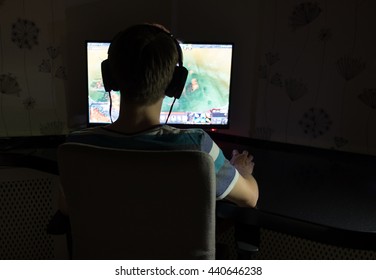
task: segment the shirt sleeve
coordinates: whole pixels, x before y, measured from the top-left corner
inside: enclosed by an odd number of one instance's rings
[[[206,152],[213,158],[215,167],[216,179],[216,196],[218,200],[225,198],[228,194],[233,188],[238,179],[239,174],[235,167],[226,159],[222,151],[205,131],[201,141],[201,147],[202,151]]]

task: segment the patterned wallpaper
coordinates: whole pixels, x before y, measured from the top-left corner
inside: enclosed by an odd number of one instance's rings
[[[260,64],[258,70],[259,82],[257,95],[256,124],[253,137],[262,139],[376,155],[376,70],[375,66],[376,48],[376,1],[368,0],[336,0],[302,1],[290,0],[286,1],[274,0],[265,0],[262,26]]]
[[[67,76],[63,59],[63,48],[62,44],[64,35],[64,12],[62,0],[0,0],[0,7],[0,137],[19,136],[52,135],[66,133],[65,83]]]
[[[257,108],[249,114],[255,117],[255,123],[250,136],[261,139],[370,154],[376,154],[376,67],[375,63],[376,49],[376,0],[320,0],[316,1],[296,0],[254,0],[260,2],[260,11],[256,13],[261,17],[256,52],[259,62],[258,72],[249,74],[258,76],[256,90],[249,93],[256,96],[256,106],[251,104],[248,108]],[[78,0],[0,0],[0,137],[28,135],[46,135],[67,133],[67,121],[65,95],[65,89],[69,76],[66,70],[65,59],[65,6],[90,1]],[[222,1],[217,9],[222,11],[227,9],[225,4],[231,1]],[[228,22],[229,30],[238,29],[237,22]],[[248,37],[244,36],[238,43],[247,43]],[[245,5],[234,5],[233,10]]]

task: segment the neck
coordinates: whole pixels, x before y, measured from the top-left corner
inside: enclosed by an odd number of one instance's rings
[[[134,133],[147,130],[152,128],[160,124],[160,113],[163,99],[153,104],[149,105],[140,105],[129,102],[125,102],[121,106],[119,117],[114,123],[108,126],[108,128],[119,132],[128,133]]]

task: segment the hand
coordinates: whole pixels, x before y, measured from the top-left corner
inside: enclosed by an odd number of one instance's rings
[[[242,176],[252,175],[254,167],[253,156],[248,153],[248,151],[244,151],[240,154],[238,150],[233,150],[232,155],[232,157],[230,161],[231,164],[236,167],[236,168]]]

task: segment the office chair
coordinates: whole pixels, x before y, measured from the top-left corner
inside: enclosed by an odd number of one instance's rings
[[[68,206],[71,225],[73,245],[73,259],[215,259],[215,176],[213,159],[207,154],[199,151],[140,151],[106,148],[75,143],[61,144],[58,150],[58,160],[61,180]]]

